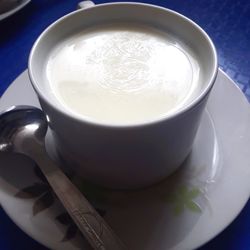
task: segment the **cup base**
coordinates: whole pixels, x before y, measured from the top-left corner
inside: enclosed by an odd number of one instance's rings
[[[140,177],[140,180],[130,175],[126,176],[119,176],[119,181],[117,175],[115,179],[114,176],[107,177],[97,176],[92,174],[86,173],[86,169],[78,164],[74,161],[69,160],[65,160],[62,153],[59,151],[54,139],[53,133],[49,127],[45,140],[46,150],[52,160],[57,163],[64,172],[69,176],[73,175],[77,175],[81,177],[83,181],[86,181],[98,186],[105,188],[119,190],[133,190],[147,188],[163,181],[178,170],[185,162],[188,156],[179,165],[174,168],[171,168],[171,171],[164,175],[160,174],[160,176],[155,176],[155,178],[151,178],[153,177],[148,175],[143,177],[143,173]],[[78,169],[81,168],[81,170]]]

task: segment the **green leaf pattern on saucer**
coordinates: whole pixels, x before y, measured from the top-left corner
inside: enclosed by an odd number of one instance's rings
[[[193,212],[202,212],[200,205],[196,202],[193,200],[198,197],[201,193],[200,189],[197,187],[193,187],[189,188],[188,186],[180,186],[172,193],[168,195],[165,199],[168,203],[169,202],[173,203],[174,207],[174,211],[175,215],[178,215],[183,212],[185,208],[186,208]]]

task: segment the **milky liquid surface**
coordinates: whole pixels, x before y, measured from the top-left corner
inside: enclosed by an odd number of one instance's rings
[[[139,25],[113,25],[111,26],[103,26],[90,29],[69,38],[54,49],[50,55],[46,70],[46,75],[51,90],[61,104],[70,112],[96,122],[115,124],[130,124],[151,121],[170,114],[179,109],[192,99],[199,86],[199,67],[197,62],[191,54],[165,33],[157,30]]]

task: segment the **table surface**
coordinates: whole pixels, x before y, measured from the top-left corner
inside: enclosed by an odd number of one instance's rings
[[[236,83],[241,89],[250,101],[250,1],[248,0],[161,0],[148,0],[143,2],[150,3],[163,6],[174,10],[185,15],[193,20],[201,26],[210,36],[214,42],[218,53],[220,66]],[[78,1],[74,0],[32,0],[32,2],[19,12],[12,16],[0,22],[0,96],[18,75],[27,68],[28,56],[32,45],[38,36],[47,26],[60,17],[76,9]],[[237,250],[246,250],[250,249],[250,200],[238,217],[221,233],[211,241],[198,250]],[[0,209],[0,249],[8,250],[27,249],[45,250],[46,248],[33,240],[23,232],[10,220],[2,209]],[[96,0],[95,3],[109,2]]]

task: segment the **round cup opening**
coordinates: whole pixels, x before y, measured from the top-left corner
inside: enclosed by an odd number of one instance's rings
[[[175,12],[159,7],[145,4],[133,3],[110,3],[96,6],[92,8],[81,10],[71,13],[60,19],[53,24],[44,31],[37,40],[32,49],[29,60],[29,73],[32,84],[40,99],[49,106],[61,113],[73,119],[80,121],[102,126],[121,127],[140,126],[178,117],[178,115],[184,113],[198,105],[206,96],[212,87],[216,77],[217,71],[217,58],[215,49],[211,40],[205,32],[196,24],[187,18]],[[118,22],[135,23],[146,25],[160,30],[172,35],[178,42],[183,44],[188,47],[197,58],[202,72],[199,80],[203,83],[198,93],[191,100],[176,111],[151,120],[128,123],[122,123],[102,122],[86,118],[73,112],[67,111],[57,100],[46,84],[45,69],[49,55],[55,46],[62,41],[83,30],[106,23],[120,23]]]

